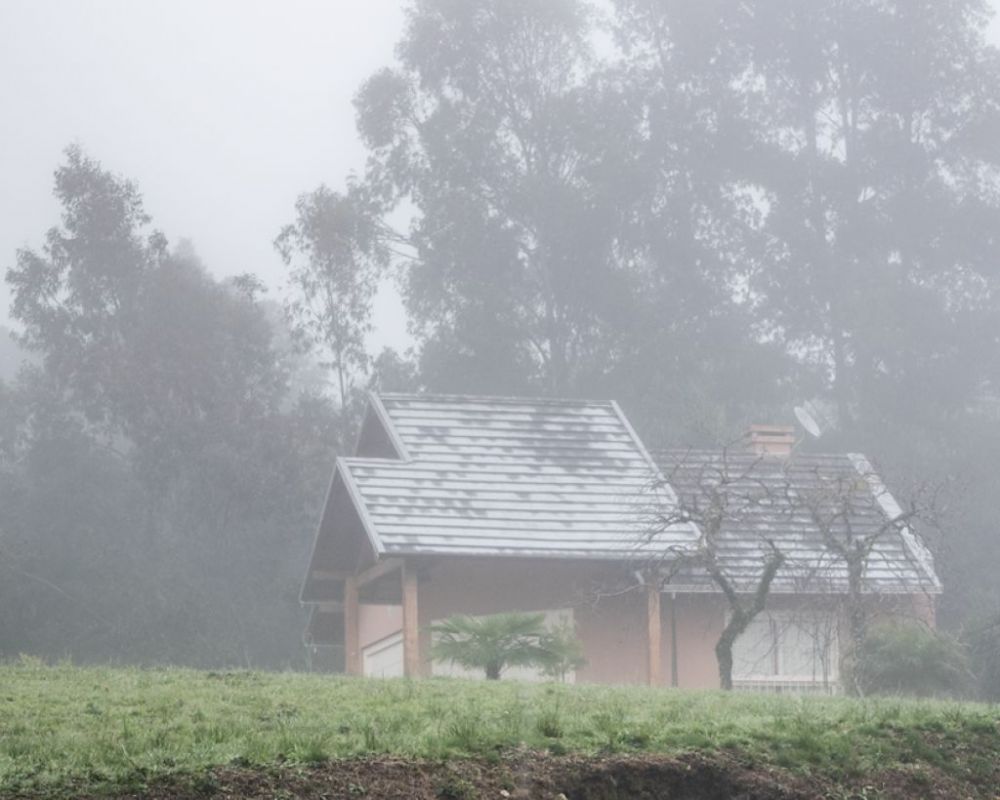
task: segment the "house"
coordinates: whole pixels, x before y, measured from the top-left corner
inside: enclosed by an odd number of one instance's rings
[[[717,589],[688,557],[704,541],[698,515],[688,513],[733,466],[732,495],[755,498],[727,519],[718,538],[721,556],[744,591],[749,591],[766,540],[792,554],[777,580],[768,610],[740,640],[736,656],[738,685],[812,689],[834,686],[845,580],[843,566],[824,548],[822,516],[830,487],[847,485],[832,516],[854,530],[889,530],[872,543],[863,589],[872,604],[891,613],[912,613],[932,622],[934,596],[941,591],[929,556],[906,526],[886,527],[896,516],[892,498],[859,456],[793,456],[788,430],[757,428],[745,453],[677,451],[651,456],[615,402],[386,394],[370,397],[354,456],[337,461],[300,598],[313,608],[306,633],[307,644],[343,648],[345,670],[350,674],[420,676],[455,673],[449,666],[429,661],[430,625],[456,613],[483,615],[505,611],[541,612],[574,625],[588,660],[569,680],[702,687],[719,685],[713,647],[726,620],[727,607]]]

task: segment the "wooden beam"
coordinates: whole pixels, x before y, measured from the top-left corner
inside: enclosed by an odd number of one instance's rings
[[[363,670],[360,647],[359,624],[359,605],[358,586],[355,578],[350,577],[345,580],[343,605],[344,609],[345,663],[345,670],[348,675],[361,675]]]
[[[404,667],[404,676],[414,678],[421,676],[422,666],[418,619],[418,581],[416,571],[412,568],[408,568],[404,565],[402,572],[402,600]]]
[[[359,588],[380,578],[397,570],[402,569],[403,563],[401,559],[391,558],[382,560],[365,570],[354,576],[356,583]]]
[[[646,584],[647,616],[647,673],[649,685],[654,686],[660,685],[661,681],[661,597],[658,582],[650,578]]]
[[[677,629],[676,603],[677,601],[676,593],[672,591],[670,601],[670,630],[671,652],[671,687],[678,687],[679,683],[678,672]]]
[[[349,576],[350,573],[340,570],[313,569],[309,576],[314,580],[321,581],[338,580],[342,580]]]
[[[342,585],[338,585],[330,582],[314,582],[307,593],[304,593],[301,602],[305,604],[324,604],[334,602],[340,602],[342,597]]]

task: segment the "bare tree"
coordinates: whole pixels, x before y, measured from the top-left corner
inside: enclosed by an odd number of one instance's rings
[[[843,600],[850,645],[842,654],[843,665],[850,666],[868,633],[872,612],[871,593],[874,587],[868,573],[890,538],[900,541],[907,566],[926,578],[925,590],[938,587],[930,553],[913,531],[913,526],[919,522],[930,524],[936,520],[935,491],[924,486],[908,498],[905,507],[898,503],[868,460],[855,454],[851,458],[855,469],[850,473],[816,474],[812,490],[798,492],[794,499],[796,507],[804,509],[818,532],[829,561],[816,567],[816,573],[825,572],[827,580],[836,579],[836,572],[843,571]],[[862,692],[852,676],[850,688],[856,695]],[[846,674],[854,675],[855,670],[847,669]]]
[[[710,580],[725,600],[729,614],[715,646],[721,687],[732,688],[735,643],[765,609],[777,579],[801,595],[816,592],[838,598],[848,627],[849,642],[840,655],[845,667],[867,634],[873,593],[904,591],[905,595],[938,587],[930,555],[910,528],[915,521],[932,519],[933,506],[926,491],[915,494],[905,508],[897,503],[866,459],[853,455],[831,462],[810,463],[793,456],[782,458],[725,450],[714,452],[687,451],[664,455],[671,466],[659,483],[655,501],[645,545],[673,525],[694,522],[701,534],[694,549],[673,548],[655,556],[655,572],[663,582]],[[814,611],[829,612],[830,603],[825,600]],[[829,652],[822,657],[826,676]]]
[[[733,461],[725,448],[717,457],[699,464],[682,482],[677,480],[684,457],[657,488],[661,489],[683,483],[677,502],[654,509],[650,536],[654,537],[664,530],[681,523],[694,523],[700,531],[700,539],[694,551],[672,549],[668,561],[662,558],[657,570],[665,584],[684,572],[702,569],[723,595],[728,608],[728,619],[715,645],[721,688],[731,691],[733,684],[733,647],[737,640],[764,609],[774,581],[786,560],[786,554],[767,536],[758,536],[761,558],[755,565],[742,564],[737,575],[721,556],[723,537],[731,525],[745,520],[763,505],[773,505],[774,488],[753,475],[762,457]]]

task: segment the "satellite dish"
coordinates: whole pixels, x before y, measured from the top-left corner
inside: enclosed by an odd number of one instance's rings
[[[794,413],[801,426],[814,438],[818,438],[822,436],[822,428],[809,411],[807,407],[804,405],[794,407]]]
[[[822,399],[816,398],[794,408],[794,413],[801,426],[813,437],[820,438],[828,431],[837,427],[836,410]]]

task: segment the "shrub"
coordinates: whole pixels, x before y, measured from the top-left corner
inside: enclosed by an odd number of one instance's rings
[[[854,668],[857,685],[864,694],[900,694],[924,697],[935,696],[957,696],[968,690],[971,676],[968,657],[964,647],[955,639],[919,623],[892,622],[874,626],[869,632],[860,649]]]
[[[993,702],[1000,702],[1000,612],[975,625],[970,629],[967,638],[972,659],[973,669],[977,681],[979,693],[982,699]]]

